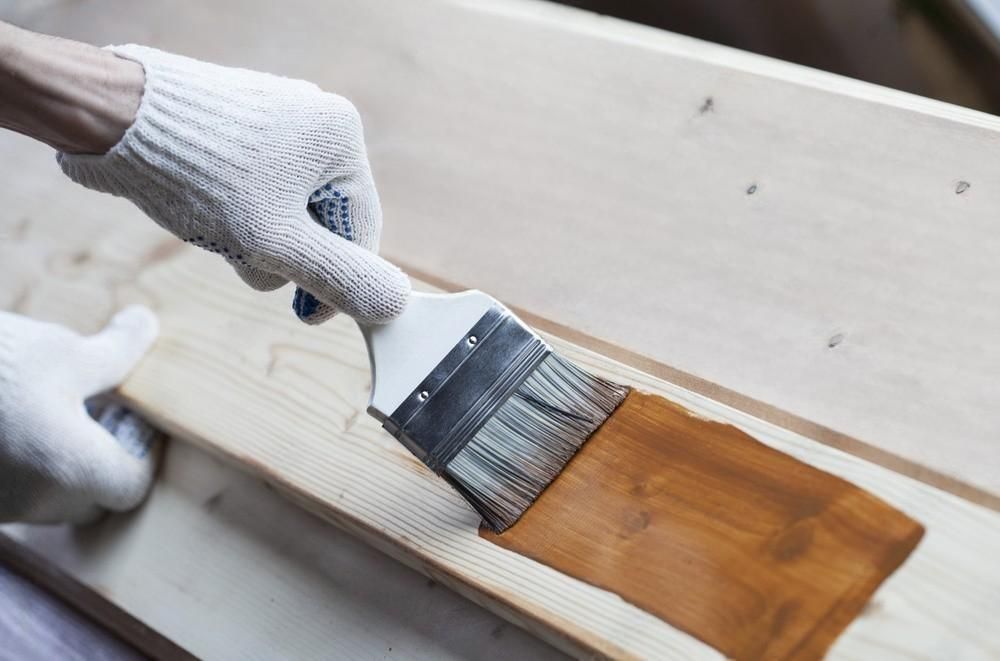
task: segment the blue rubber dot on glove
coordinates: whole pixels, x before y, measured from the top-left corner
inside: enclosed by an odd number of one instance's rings
[[[297,287],[293,299],[293,310],[300,319],[305,321],[315,313],[319,305],[319,300],[304,290]]]
[[[332,183],[328,183],[310,195],[307,206],[310,215],[324,227],[349,241],[353,241],[353,234],[347,214],[346,202],[348,198],[339,191],[333,189]],[[320,305],[320,301],[311,294],[297,287],[293,299],[293,310],[300,320],[307,321],[316,313]],[[335,198],[342,198],[340,207]]]

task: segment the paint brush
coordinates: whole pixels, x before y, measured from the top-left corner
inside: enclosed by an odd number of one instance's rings
[[[630,389],[594,376],[554,353],[549,345],[501,303],[481,292],[473,290],[455,294],[413,293],[403,313],[387,325],[361,326],[370,359],[373,386],[367,411],[430,469],[447,480],[481,516],[486,528],[499,533],[513,525],[563,469],[578,450],[622,402]],[[351,241],[340,204],[331,204],[327,192],[340,196],[328,186],[311,195],[308,209],[316,223]],[[297,291],[295,307],[300,312],[316,301],[309,293]]]
[[[386,429],[436,474],[447,479],[478,513],[487,527],[497,533],[513,525],[555,478],[584,443],[624,400],[629,388],[592,375],[554,352],[549,345],[502,304],[484,293],[475,290],[454,294],[414,293],[402,315],[386,325],[361,327],[369,352],[373,384],[368,410]]]

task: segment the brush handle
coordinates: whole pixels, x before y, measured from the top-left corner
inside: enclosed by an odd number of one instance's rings
[[[454,294],[434,294],[413,292],[405,310],[399,317],[384,325],[359,325],[368,349],[372,379],[372,389],[368,409],[368,413],[383,423],[407,397],[414,396],[414,391],[441,361],[459,342],[468,341],[467,333],[495,302],[493,298],[476,289]]]

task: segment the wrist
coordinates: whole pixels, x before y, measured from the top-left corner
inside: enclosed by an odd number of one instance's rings
[[[28,135],[63,151],[75,153],[104,153],[119,141],[133,121],[142,95],[144,73],[141,65],[90,45],[32,33],[0,23],[0,125]]]
[[[76,107],[67,142],[60,150],[75,153],[103,154],[116,145],[134,122],[143,92],[145,75],[142,67],[139,63],[119,57],[110,52],[94,48],[99,57],[87,71],[81,86],[70,92],[70,100]]]

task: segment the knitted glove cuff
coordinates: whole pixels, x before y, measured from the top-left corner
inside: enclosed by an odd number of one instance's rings
[[[325,95],[312,83],[241,69],[224,67],[134,44],[105,47],[119,56],[138,62],[145,70],[145,86],[134,122],[116,145],[103,155],[58,153],[57,159],[65,174],[85,187],[128,198],[155,220],[176,232],[179,228],[173,222],[176,217],[196,217],[205,212],[221,212],[233,198],[246,194],[236,188],[238,179],[249,184],[257,173],[243,171],[265,164],[266,155],[284,150],[282,182],[297,182],[302,190],[285,190],[289,197],[305,199],[313,189],[317,154],[301,153],[302,158],[289,158],[288,145],[296,143],[289,133],[297,127],[279,125],[280,118],[288,119],[289,113],[274,112],[276,107],[307,111],[322,103]],[[281,145],[282,149],[274,149],[267,139]]]
[[[104,155],[58,154],[59,165],[71,179],[89,188],[128,198],[160,225],[186,242],[223,256],[250,286],[271,290],[292,279],[301,289],[296,296],[296,313],[310,323],[319,323],[339,309],[366,323],[386,322],[402,310],[410,291],[407,277],[376,255],[382,214],[366,156],[361,120],[354,106],[343,97],[324,92],[310,83],[247,70],[223,67],[137,45],[109,47],[116,54],[139,62],[145,69],[144,92],[134,121],[119,142]]]

